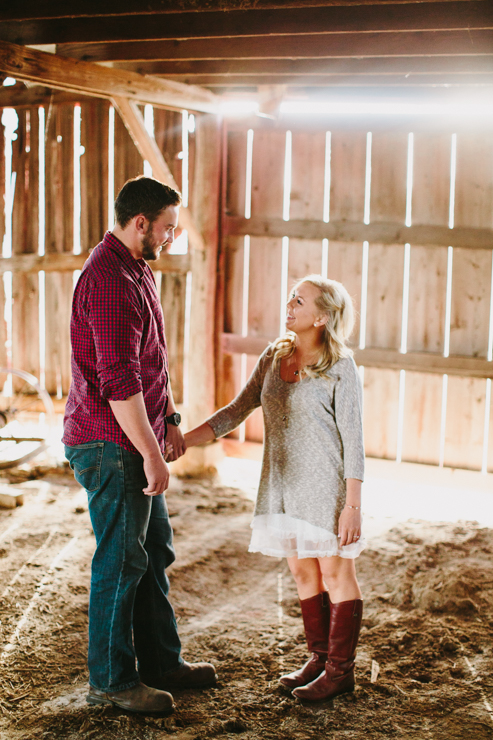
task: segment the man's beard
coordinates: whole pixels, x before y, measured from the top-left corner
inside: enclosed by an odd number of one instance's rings
[[[143,238],[142,245],[142,257],[146,260],[153,261],[151,260],[156,260],[159,258],[162,245],[156,243],[154,239],[154,235],[153,231],[152,224],[150,224],[146,233]]]

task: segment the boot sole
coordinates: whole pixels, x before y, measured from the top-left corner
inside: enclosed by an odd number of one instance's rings
[[[354,692],[355,688],[356,687],[352,687],[335,693],[327,697],[323,697],[315,699],[310,699],[292,694],[295,698],[301,702],[305,703],[320,703],[326,701],[330,701],[336,698],[345,694],[349,694]]]
[[[156,710],[132,709],[127,707],[122,706],[115,702],[109,699],[105,699],[88,695],[86,698],[86,703],[93,706],[102,705],[110,705],[119,710],[133,714],[140,714],[148,716],[164,716],[172,714],[174,710],[174,706],[168,709]]]

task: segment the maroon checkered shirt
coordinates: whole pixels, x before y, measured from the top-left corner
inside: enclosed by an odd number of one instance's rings
[[[72,381],[65,410],[63,443],[70,446],[97,440],[111,441],[132,452],[138,452],[118,424],[110,408],[108,400],[123,400],[142,391],[149,421],[163,452],[167,403],[168,364],[163,315],[152,271],[143,259],[136,260],[125,246],[108,231],[103,240],[93,251],[85,264],[74,293],[71,322],[72,357],[71,361]]]

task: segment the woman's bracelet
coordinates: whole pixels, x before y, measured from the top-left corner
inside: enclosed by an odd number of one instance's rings
[[[345,504],[345,507],[348,508],[356,510],[360,510],[362,508],[359,506],[355,506],[347,504]]]

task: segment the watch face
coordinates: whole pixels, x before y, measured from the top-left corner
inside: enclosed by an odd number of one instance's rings
[[[168,423],[172,425],[177,426],[181,423],[181,416],[179,413],[175,413],[171,415],[166,419]]]

